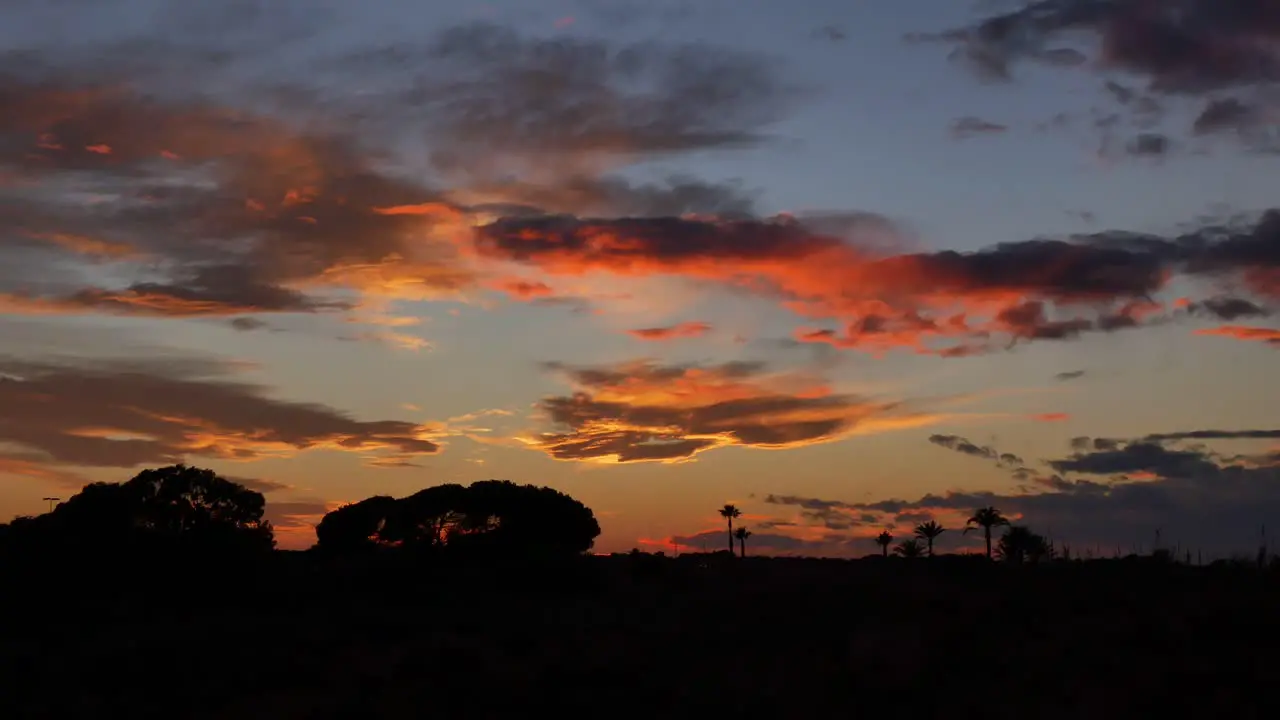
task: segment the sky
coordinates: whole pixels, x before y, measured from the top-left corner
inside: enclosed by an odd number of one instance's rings
[[[1280,204],[1280,0],[1044,0],[1037,2],[766,0],[510,0],[506,2],[2,0],[0,31],[0,518],[37,513],[91,481],[124,481],[141,469],[185,461],[263,491],[281,548],[307,548],[325,511],[377,494],[404,496],[430,485],[495,478],[552,486],[593,507],[602,527],[597,551],[716,549],[726,542],[717,507],[736,503],[758,553],[857,556],[878,551],[870,538],[933,518],[949,528],[942,549],[975,548],[958,530],[975,507],[990,505],[1084,554],[1167,546],[1219,555],[1256,550],[1263,525],[1280,526]]]

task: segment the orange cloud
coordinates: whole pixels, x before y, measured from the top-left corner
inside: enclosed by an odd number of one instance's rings
[[[1067,413],[1061,412],[1051,412],[1049,413],[1044,413],[1034,414],[1030,416],[1033,420],[1041,422],[1060,422],[1069,420],[1071,416]]]
[[[680,462],[709,449],[734,445],[773,449],[790,448],[831,441],[852,435],[923,426],[943,419],[938,415],[909,411],[902,403],[835,394],[819,379],[795,374],[768,374],[756,363],[731,363],[709,366],[660,366],[645,360],[604,368],[575,368],[552,364],[577,389],[573,395],[545,398],[539,409],[556,430],[521,437],[521,441],[558,459],[616,463],[643,461]]]
[[[0,476],[19,477],[45,483],[52,486],[79,489],[90,482],[85,478],[77,473],[61,469],[49,463],[21,457],[0,455]]]
[[[1245,341],[1260,342],[1275,346],[1280,346],[1280,330],[1267,328],[1228,325],[1207,329],[1202,329],[1195,331],[1195,335],[1227,337]]]
[[[51,244],[80,255],[101,257],[107,259],[120,259],[127,258],[137,255],[137,248],[129,244],[81,235],[53,232],[55,233],[35,233],[29,234],[32,238],[45,241]]]
[[[711,331],[711,326],[704,322],[683,322],[674,326],[664,327],[656,327],[628,330],[628,334],[642,340],[663,341],[677,339],[702,337]]]

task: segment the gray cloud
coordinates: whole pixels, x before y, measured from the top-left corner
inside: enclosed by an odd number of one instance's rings
[[[1273,452],[1228,457],[1206,448],[1170,448],[1165,444],[1187,440],[1273,440],[1280,436],[1280,430],[1236,430],[1206,430],[1153,434],[1138,440],[1075,438],[1071,455],[1046,463],[1060,473],[1034,477],[1029,491],[1014,493],[957,491],[910,500],[893,499],[859,503],[775,495],[765,498],[771,504],[835,509],[850,515],[861,512],[896,516],[944,513],[966,514],[976,508],[992,505],[1062,542],[1070,543],[1078,555],[1083,548],[1099,547],[1108,555],[1118,546],[1125,552],[1140,544],[1149,549],[1158,528],[1167,546],[1177,545],[1217,556],[1234,552],[1252,552],[1258,540],[1257,528],[1280,511],[1280,454]]]
[[[246,460],[321,448],[365,454],[372,458],[406,458],[432,454],[441,448],[429,438],[430,427],[397,421],[359,421],[326,406],[271,399],[263,388],[234,379],[235,368],[215,361],[159,357],[149,360],[49,362],[0,358],[0,403],[7,411],[0,419],[0,444],[21,448],[57,465],[133,468],[142,465],[166,465],[194,457]]]

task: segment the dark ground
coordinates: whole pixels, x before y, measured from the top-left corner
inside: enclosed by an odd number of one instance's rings
[[[736,716],[745,717],[881,716],[1024,718],[1157,716],[1243,718],[1276,716],[1280,662],[1280,573],[1227,567],[1193,568],[1138,561],[1105,561],[1016,568],[967,559],[826,561],[822,560],[591,558],[550,569],[409,565],[396,561],[326,563],[306,554],[280,553],[262,567],[210,570],[195,563],[171,563],[162,570],[57,567],[36,572],[7,568],[0,640],[0,718],[423,718]]]

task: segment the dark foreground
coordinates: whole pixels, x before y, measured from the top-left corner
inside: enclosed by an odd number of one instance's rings
[[[264,565],[229,570],[174,563],[160,570],[61,567],[7,572],[0,656],[0,716],[7,718],[337,718],[660,717],[852,717],[856,716],[1026,718],[1140,716],[1265,717],[1277,709],[1280,662],[1280,573],[1226,567],[1192,568],[1137,561],[1107,561],[1015,568],[962,559],[863,561],[592,558],[551,568],[410,566],[390,559],[337,565],[303,554],[281,553]]]

